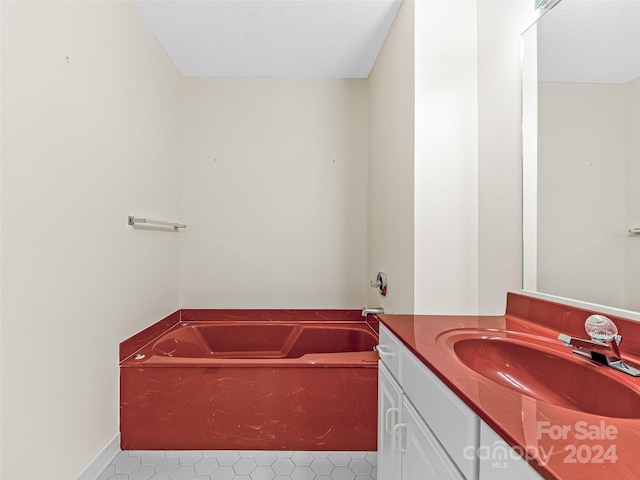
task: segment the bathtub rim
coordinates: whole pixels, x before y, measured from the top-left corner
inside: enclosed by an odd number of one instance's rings
[[[306,310],[294,309],[180,309],[124,340],[119,346],[119,366],[124,367],[165,367],[174,366],[179,367],[200,366],[204,363],[177,361],[175,357],[166,357],[172,361],[149,362],[150,356],[145,363],[132,360],[137,353],[147,348],[163,336],[184,322],[197,324],[202,323],[256,322],[263,323],[286,323],[341,324],[360,324],[377,338],[379,334],[379,320],[374,314],[362,318],[360,310],[328,309],[310,309]],[[329,353],[327,354],[309,354],[293,359],[269,359],[273,365],[284,366],[324,366],[317,363],[319,359],[308,358],[309,362],[295,362],[283,360],[299,360],[310,355],[322,355],[323,357],[345,355],[345,353]],[[346,366],[369,367],[371,361],[368,357],[363,363],[334,359],[325,358],[327,367],[342,367]],[[212,366],[233,365],[240,366],[250,366],[242,359],[205,359]],[[377,359],[377,352],[346,352],[350,354],[373,354]],[[267,359],[245,359],[251,361]]]

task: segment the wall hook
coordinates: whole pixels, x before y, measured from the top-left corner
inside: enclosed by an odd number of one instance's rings
[[[370,284],[372,288],[377,288],[382,296],[386,296],[387,290],[387,278],[386,274],[382,272],[378,272],[376,280],[370,280]]]

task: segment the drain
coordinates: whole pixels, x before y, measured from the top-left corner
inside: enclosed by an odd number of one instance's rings
[[[143,354],[137,354],[134,356],[134,360],[140,360],[145,358],[145,355]]]
[[[182,322],[181,321],[180,326],[188,326],[188,322]]]

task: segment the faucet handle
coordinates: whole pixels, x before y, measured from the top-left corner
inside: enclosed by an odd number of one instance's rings
[[[569,347],[571,347],[572,337],[566,334],[561,333],[561,334],[558,335],[557,339],[563,342],[564,346]]]
[[[592,315],[585,320],[585,329],[587,333],[593,340],[604,341],[610,341],[615,339],[617,344],[619,342],[618,337],[618,330],[614,322],[606,316],[600,315]]]
[[[370,281],[370,286],[373,288],[377,288],[382,296],[386,296],[387,290],[387,275],[382,272],[378,272],[376,279]]]

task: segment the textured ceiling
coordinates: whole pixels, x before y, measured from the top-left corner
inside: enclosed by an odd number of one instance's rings
[[[330,78],[366,78],[369,74],[402,0],[132,0],[133,4],[180,72],[187,77],[307,77]]]
[[[562,0],[557,6],[542,17],[538,22],[538,41],[539,81],[598,83],[625,83],[640,76],[640,0]]]

